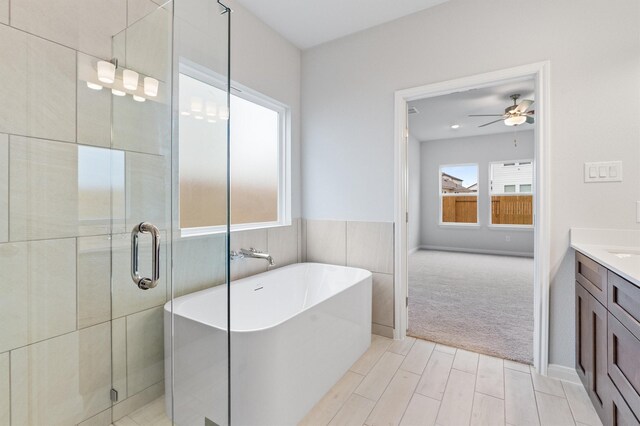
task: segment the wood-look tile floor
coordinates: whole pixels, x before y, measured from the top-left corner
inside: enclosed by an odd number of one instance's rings
[[[485,425],[489,426],[500,425],[579,425],[601,426],[600,421],[582,385],[562,381],[539,375],[530,366],[409,337],[400,342],[374,335],[369,349],[307,415],[300,424],[305,426],[338,425],[400,425],[404,426],[439,425],[444,426]]]
[[[304,426],[345,425],[366,426],[389,425],[414,426],[428,425],[455,426],[475,425],[497,426],[501,425],[602,426],[600,421],[582,385],[538,375],[530,366],[409,337],[400,342],[374,335],[369,349],[316,405],[299,424]],[[164,412],[164,398],[162,397],[114,423],[118,426],[172,425]]]

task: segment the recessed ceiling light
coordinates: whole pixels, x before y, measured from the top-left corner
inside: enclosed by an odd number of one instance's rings
[[[452,130],[453,129],[459,129],[460,127],[460,125],[458,124],[454,124],[450,126]]]

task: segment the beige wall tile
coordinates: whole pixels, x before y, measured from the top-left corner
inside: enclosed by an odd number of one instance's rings
[[[83,52],[109,59],[111,52],[111,37],[125,28],[126,24],[126,0],[62,0],[54,2],[43,2],[28,0],[11,0],[11,22],[12,26]]]
[[[254,248],[261,251],[267,251],[267,229],[259,229],[256,230],[232,232],[230,239],[230,247],[231,251],[239,252],[241,248],[249,249]],[[231,261],[231,280],[239,279],[259,273],[267,271],[268,265],[266,260],[250,258],[236,259]]]
[[[118,393],[118,397],[119,401],[122,401],[128,397],[127,390],[127,352],[126,317],[122,317],[113,320],[111,324],[112,330],[112,367],[113,387]]]
[[[163,380],[164,372],[164,329],[163,308],[159,307],[131,315],[126,318],[127,330],[127,395],[133,395]]]
[[[109,89],[98,90],[94,90],[87,87],[87,82],[101,84],[97,78],[97,62],[101,59],[78,52],[77,55],[77,71],[78,75],[77,82],[77,142],[84,144],[96,146],[107,147],[111,147],[111,100],[112,96]]]
[[[13,424],[76,424],[110,407],[109,391],[111,387],[110,336],[110,325],[105,323],[99,325],[44,341],[33,345],[21,348],[11,352],[11,408]]]
[[[7,24],[8,26],[9,20],[9,0],[0,0],[0,23]]]
[[[134,101],[131,96],[112,96],[113,110],[113,122],[112,126],[113,136],[113,148],[150,154],[161,155],[168,155],[170,151],[171,118],[169,105],[156,100],[163,97],[159,95],[156,99],[146,101],[142,103]]]
[[[0,30],[0,57],[12,59],[0,62],[0,99],[4,99],[0,106],[0,132],[75,142],[76,91],[76,56],[74,51],[7,26],[1,25]],[[40,2],[31,2],[35,7],[39,7]],[[49,18],[43,14],[44,19]]]
[[[8,229],[9,207],[8,201],[9,197],[8,193],[9,177],[9,162],[8,139],[8,135],[4,134],[0,134],[0,242],[4,242],[8,241],[9,235]]]
[[[10,374],[9,351],[4,353],[0,354],[0,425],[10,425]]]
[[[347,266],[358,267],[374,272],[393,274],[393,223],[371,222],[347,222]]]
[[[76,326],[76,280],[75,239],[37,241],[26,243],[12,243],[0,244],[0,324],[0,352],[35,342],[75,330]]]
[[[346,265],[346,222],[342,221],[307,220],[307,230],[306,234],[307,240],[307,261],[340,265]]]
[[[225,253],[226,247],[224,233],[199,237],[180,238],[173,243],[174,266],[173,277],[173,292],[176,297],[214,286],[225,281],[226,258]]]
[[[78,328],[83,328],[110,320],[111,316],[111,266],[110,262],[111,240],[110,236],[98,236],[94,237],[82,237],[77,239],[77,290],[78,316],[77,320]]]
[[[171,12],[163,8],[159,8],[128,28],[126,32],[126,60],[127,66],[140,72],[154,77],[163,81],[168,81],[171,68],[171,40],[172,16]]]
[[[171,193],[169,185],[168,173],[169,169],[164,157],[138,153],[129,152],[125,153],[126,160],[125,171],[127,228],[128,232],[136,225],[144,221],[152,223],[160,229],[166,229],[169,216],[169,197]]]
[[[394,308],[393,279],[393,275],[373,273],[373,280],[372,307],[372,321],[377,324],[393,327],[394,323]]]
[[[112,317],[117,318],[154,307],[162,305],[166,302],[168,277],[167,260],[167,245],[163,242],[161,247],[160,266],[160,279],[157,287],[147,290],[141,290],[132,281],[130,272],[131,240],[131,234],[116,234],[112,236],[112,249],[111,253],[112,271]],[[149,234],[141,234],[139,242],[139,264],[141,276],[149,277],[151,269],[151,240]],[[166,241],[164,232],[160,241]]]
[[[373,410],[367,419],[366,424],[370,426],[385,425],[397,425],[399,424],[408,405],[411,399],[415,388],[421,376],[402,370],[398,370]]]
[[[381,336],[392,339],[394,336],[393,331],[394,333],[394,329],[391,327],[373,323],[371,326],[372,333],[376,335]]]
[[[151,0],[127,0],[127,18],[128,26],[134,25],[136,21],[142,19],[149,14],[156,11],[158,9],[158,5]]]
[[[297,223],[295,220],[292,225],[288,226],[267,229],[268,235],[268,253],[272,255],[276,263],[276,267],[280,267],[296,263],[298,262],[298,230]]]
[[[10,136],[10,239],[13,241],[106,234],[111,233],[112,202],[111,191],[113,170],[123,169],[120,164],[113,164],[120,161],[110,150],[106,149],[17,136]],[[114,194],[114,208],[121,210],[118,194]]]
[[[300,228],[301,232],[300,237],[300,262],[307,262],[307,219],[300,219]]]

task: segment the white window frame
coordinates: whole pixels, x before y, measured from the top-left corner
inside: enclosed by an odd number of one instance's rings
[[[536,201],[535,186],[536,181],[535,174],[536,167],[534,159],[523,159],[521,160],[515,160],[493,161],[488,163],[488,228],[491,229],[501,230],[508,229],[516,230],[531,231],[534,229],[535,221],[535,214],[532,225],[510,224],[492,224],[492,196],[512,196],[531,195],[533,198],[532,212],[535,212],[535,205]],[[511,164],[515,167],[523,163],[530,163],[532,166],[532,175],[531,192],[525,193],[516,192],[512,193],[508,193],[504,192],[500,193],[492,193],[492,165],[497,164]],[[516,190],[519,190],[520,184],[516,185]]]
[[[479,163],[465,163],[461,164],[447,164],[439,165],[438,172],[438,184],[439,204],[438,225],[441,227],[455,227],[476,228],[480,228],[479,206],[480,202],[479,196],[480,194]],[[463,167],[466,166],[475,166],[477,171],[477,182],[478,188],[475,194],[477,199],[476,208],[476,223],[443,222],[443,197],[458,196],[463,196],[466,194],[444,194],[442,191],[442,169],[449,167]]]
[[[230,228],[231,232],[287,226],[292,225],[291,208],[291,110],[289,106],[272,98],[236,82],[232,81],[231,86],[232,92],[231,94],[277,112],[279,117],[278,170],[278,187],[277,214],[278,220],[274,221],[237,224],[231,224]],[[179,73],[198,80],[224,91],[227,91],[227,79],[211,70],[185,59],[180,59]],[[186,228],[180,228],[181,237],[199,236],[226,233],[227,225]],[[178,192],[178,225],[180,224],[179,191]],[[177,176],[179,189],[180,171],[178,166]],[[230,119],[233,119],[233,112],[230,110]],[[179,147],[175,152],[179,154]],[[179,165],[179,160],[174,163]]]

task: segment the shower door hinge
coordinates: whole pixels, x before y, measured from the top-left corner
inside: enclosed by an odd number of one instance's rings
[[[410,213],[406,212],[406,223],[409,223],[409,214]]]
[[[406,307],[408,307],[408,295],[406,298]]]
[[[110,398],[112,402],[117,402],[118,400],[118,391],[115,389],[111,389],[110,394]]]

